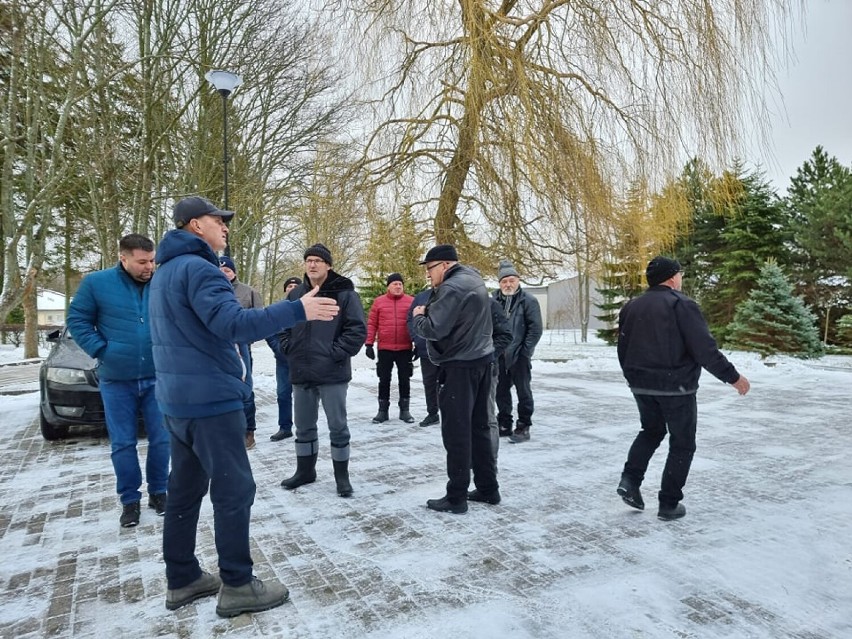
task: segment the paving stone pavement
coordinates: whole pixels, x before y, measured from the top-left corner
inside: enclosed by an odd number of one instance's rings
[[[0,430],[0,547],[0,637],[438,637],[747,637],[828,639],[852,636],[852,507],[850,503],[848,396],[794,397],[756,383],[747,425],[738,423],[740,406],[732,390],[706,380],[699,401],[699,450],[687,490],[688,517],[680,522],[660,523],[651,511],[663,455],[650,468],[644,514],[624,507],[614,492],[623,458],[637,427],[635,408],[616,370],[589,370],[567,375],[554,365],[540,365],[535,374],[537,417],[531,443],[500,448],[501,506],[473,505],[465,517],[427,511],[424,500],[443,494],[444,458],[439,429],[405,425],[395,419],[381,426],[369,423],[375,407],[375,375],[358,374],[350,389],[354,498],[345,500],[336,497],[326,436],[321,441],[317,483],[289,493],[278,485],[294,468],[292,441],[269,442],[275,418],[274,380],[258,378],[259,446],[249,453],[258,489],[253,512],[251,544],[258,577],[281,579],[291,589],[291,602],[272,611],[225,620],[214,615],[215,597],[172,612],[164,610],[165,578],[160,549],[162,520],[144,505],[139,527],[121,530],[107,440],[99,432],[77,433],[64,442],[48,443],[40,437],[35,413],[23,432]],[[216,569],[211,507],[205,499],[196,551],[207,569]],[[415,379],[415,414],[422,413],[422,394]],[[827,410],[845,418],[832,424],[823,418]]]

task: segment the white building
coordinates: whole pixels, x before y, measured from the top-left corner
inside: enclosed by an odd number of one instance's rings
[[[47,325],[61,325],[65,323],[66,301],[66,295],[49,289],[39,289],[37,295],[37,307],[38,323],[40,326]]]

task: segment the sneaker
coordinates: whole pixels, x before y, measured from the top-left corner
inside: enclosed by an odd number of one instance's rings
[[[278,428],[280,429],[274,434],[270,436],[270,441],[280,441],[284,439],[289,438],[293,436],[292,430],[286,430],[282,428]]]
[[[123,511],[120,520],[121,527],[133,527],[138,525],[140,520],[140,502],[135,502],[123,505]]]
[[[447,496],[442,497],[444,498],[427,500],[427,508],[440,512],[450,512],[454,514],[462,514],[468,512],[468,506],[467,501],[451,502]]]
[[[269,581],[265,583],[254,576],[250,582],[238,587],[223,585],[219,593],[218,603],[215,612],[222,617],[233,617],[246,612],[258,612],[268,610],[281,605],[287,601],[289,594],[287,587],[276,581]]]
[[[148,507],[154,509],[158,516],[164,516],[167,502],[167,496],[166,492],[161,494],[150,494],[149,497]]]
[[[661,504],[658,513],[658,518],[662,520],[675,520],[684,517],[686,513],[686,507],[679,503],[672,507],[666,507]]]
[[[513,434],[509,436],[509,443],[522,443],[530,440],[529,426],[524,428],[516,428]]]
[[[166,603],[167,610],[175,610],[196,600],[205,597],[214,595],[218,593],[222,583],[219,577],[206,572],[202,571],[202,575],[192,583],[182,588],[167,590]]]
[[[468,492],[468,501],[480,502],[492,505],[496,505],[500,503],[501,499],[499,492],[495,490],[493,493],[486,494],[481,492],[477,489]]]
[[[246,449],[249,450],[253,449],[256,445],[254,431],[247,431],[246,436]]]
[[[420,427],[425,427],[436,424],[440,423],[440,419],[438,414],[428,414],[419,424]]]
[[[640,510],[644,510],[645,505],[638,486],[636,486],[632,480],[626,477],[622,477],[617,488],[617,493],[627,505]]]

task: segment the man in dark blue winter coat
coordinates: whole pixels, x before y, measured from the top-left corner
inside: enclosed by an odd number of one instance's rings
[[[103,400],[117,490],[122,506],[121,527],[132,527],[139,524],[142,476],[137,450],[137,414],[143,415],[148,442],[145,477],[149,495],[149,506],[160,516],[165,514],[169,463],[169,436],[163,425],[163,419],[155,397],[155,381],[148,308],[150,283],[154,268],[154,243],[146,236],[130,234],[121,239],[119,244],[120,260],[115,267],[93,273],[84,278],[70,305],[66,324],[76,342],[90,357],[97,359],[100,392]]]
[[[697,414],[696,394],[702,367],[722,381],[731,384],[743,396],[749,391],[750,384],[720,352],[696,303],[681,292],[682,274],[680,264],[676,261],[659,255],[649,262],[645,273],[649,287],[645,293],[624,305],[619,314],[618,356],[622,370],[637,404],[642,426],[629,451],[617,492],[628,505],[641,510],[645,508],[640,490],[650,459],[669,432],[669,451],[661,482],[658,517],[668,520],[684,517],[686,508],[680,503],[695,449]]]
[[[329,431],[332,461],[337,492],[340,497],[349,497],[354,493],[349,478],[350,440],[346,408],[346,399],[351,373],[351,359],[363,346],[367,332],[363,306],[351,280],[332,270],[332,254],[323,244],[315,244],[304,251],[305,271],[304,283],[290,292],[288,299],[298,300],[314,287],[319,287],[318,295],[335,300],[340,309],[339,315],[330,323],[307,322],[295,326],[282,335],[282,350],[288,359],[293,393],[294,424],[296,432],[295,446],[297,469],[293,476],[282,481],[281,486],[291,490],[315,481],[318,452],[318,438],[317,425],[319,405],[323,406]]]
[[[171,471],[163,534],[163,548],[167,581],[166,607],[172,611],[197,599],[219,593],[216,613],[227,618],[246,612],[266,610],[285,603],[289,593],[286,587],[276,581],[263,582],[253,576],[249,537],[250,512],[256,490],[245,446],[246,419],[243,407],[250,394],[245,356],[238,346],[258,340],[306,320],[331,320],[339,310],[333,300],[317,298],[314,290],[297,302],[281,301],[265,308],[243,309],[225,275],[219,269],[216,253],[227,246],[228,222],[234,214],[219,209],[205,199],[192,196],[177,202],[172,215],[177,228],[167,233],[159,245],[156,258],[159,268],[151,284],[150,315],[154,362],[157,376],[156,394],[171,436]],[[220,578],[202,571],[195,553],[197,526],[201,502],[208,489],[214,512],[214,526]]]

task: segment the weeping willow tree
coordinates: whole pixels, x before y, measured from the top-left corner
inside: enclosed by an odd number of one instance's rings
[[[376,117],[362,154],[364,177],[379,185],[404,181],[422,191],[423,213],[430,216],[436,241],[457,243],[472,257],[489,255],[492,246],[521,263],[536,263],[564,244],[554,227],[585,233],[600,218],[615,223],[616,199],[611,196],[632,178],[652,181],[694,154],[723,164],[735,150],[745,125],[760,133],[766,121],[763,91],[784,49],[786,29],[800,0],[526,0],[435,0],[427,3],[402,0],[328,0],[324,6],[339,33],[349,36],[350,67],[361,73]]]

